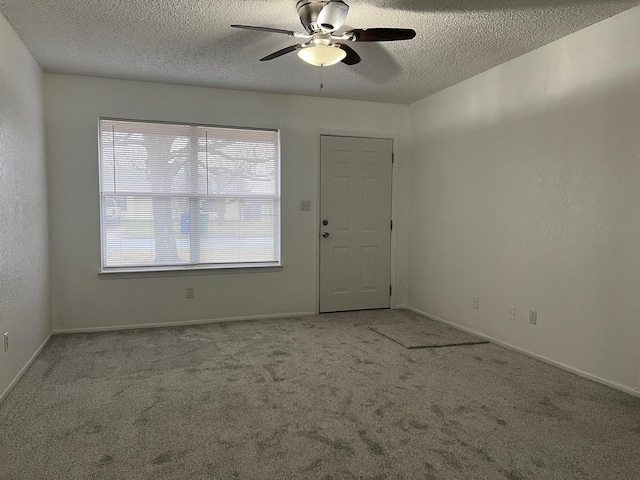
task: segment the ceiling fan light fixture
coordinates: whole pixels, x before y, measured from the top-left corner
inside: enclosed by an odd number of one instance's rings
[[[343,60],[346,56],[346,52],[342,49],[336,46],[330,45],[313,45],[298,50],[298,56],[304,61],[315,66],[328,66],[336,64]]]

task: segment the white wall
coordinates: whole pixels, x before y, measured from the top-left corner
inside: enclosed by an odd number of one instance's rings
[[[597,24],[411,105],[410,116],[413,155],[410,162],[408,303],[412,308],[476,331],[612,383],[629,388],[640,386],[640,54],[640,6]],[[528,324],[528,309],[538,310],[538,326]],[[508,320],[508,307],[517,306],[517,321]],[[472,309],[472,295],[480,295],[480,309]]]
[[[378,132],[389,137],[406,131],[408,106],[353,101],[244,92],[51,74],[45,74],[45,102],[48,158],[50,173],[50,201],[52,260],[52,312],[55,330],[298,313],[313,313],[316,309],[317,268],[316,264],[318,172],[318,129],[340,132]],[[99,278],[100,258],[97,141],[97,119],[101,116],[122,118],[275,128],[281,129],[282,173],[282,259],[285,267],[279,272],[226,274],[149,278]],[[400,135],[398,170],[402,176],[405,137]],[[312,200],[313,212],[300,212],[300,200]],[[184,295],[187,286],[195,286],[196,298],[188,301]]]
[[[0,400],[51,331],[49,311],[49,268],[48,247],[46,169],[44,154],[44,129],[42,105],[42,73],[40,68],[2,15],[0,15],[0,335],[9,332],[10,348],[6,353],[0,345]]]

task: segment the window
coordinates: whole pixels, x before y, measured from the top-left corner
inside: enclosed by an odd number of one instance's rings
[[[101,207],[102,271],[186,269],[280,265],[280,213],[279,136],[278,131],[101,119],[99,123],[99,150]]]

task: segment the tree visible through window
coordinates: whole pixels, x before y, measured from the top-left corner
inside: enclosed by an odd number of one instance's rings
[[[279,140],[277,131],[101,119],[99,125],[102,261],[103,270],[120,269],[197,268],[201,267],[242,266],[249,264],[279,264],[280,252]]]

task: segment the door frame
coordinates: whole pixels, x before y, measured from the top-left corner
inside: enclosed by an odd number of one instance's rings
[[[315,281],[316,285],[315,304],[315,314],[319,314],[320,310],[320,267],[321,197],[321,136],[330,136],[380,139],[392,140],[392,151],[394,158],[392,165],[391,179],[392,183],[391,189],[391,221],[395,224],[391,232],[390,273],[390,284],[393,288],[389,304],[391,309],[396,309],[396,248],[397,242],[396,213],[397,201],[396,195],[398,191],[397,184],[398,146],[399,142],[398,133],[362,131],[316,129],[315,165],[316,169],[316,196],[315,201],[317,206],[315,220],[315,238],[314,245],[316,258],[315,265]]]

